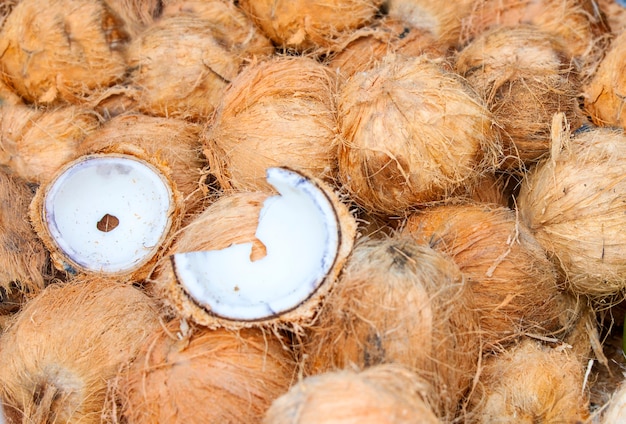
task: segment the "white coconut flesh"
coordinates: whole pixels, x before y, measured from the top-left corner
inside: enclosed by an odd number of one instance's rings
[[[177,281],[194,301],[209,312],[225,319],[249,321],[267,319],[296,308],[316,292],[334,265],[338,253],[341,236],[337,213],[333,204],[327,195],[318,185],[295,171],[284,168],[268,168],[267,180],[280,194],[266,198],[260,212],[255,237],[264,245],[266,254],[260,259],[251,259],[252,243],[234,244],[224,249],[178,253],[171,256]]]
[[[121,273],[131,271],[138,268],[153,256],[170,226],[173,204],[171,188],[163,176],[157,169],[143,161],[127,155],[90,155],[75,161],[60,174],[51,184],[43,202],[45,222],[50,235],[67,260],[67,267],[79,267],[89,271],[108,273]]]

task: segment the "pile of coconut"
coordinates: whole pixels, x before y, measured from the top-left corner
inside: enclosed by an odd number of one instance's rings
[[[616,423],[626,420],[626,259],[626,33],[626,5],[614,0],[314,0],[11,0],[0,3],[0,423],[58,423],[163,424],[186,423],[332,424],[484,423]]]

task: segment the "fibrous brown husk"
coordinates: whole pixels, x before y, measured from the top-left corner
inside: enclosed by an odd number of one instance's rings
[[[270,56],[275,50],[270,42],[241,11],[231,3],[219,0],[211,0],[212,11],[210,19],[189,14],[182,14],[164,17],[133,39],[128,48],[128,62],[131,69],[130,82],[139,89],[136,94],[139,110],[152,115],[203,121],[212,113],[220,101],[224,90],[243,68],[256,59]]]
[[[412,235],[418,241],[450,256],[468,279],[479,314],[485,349],[489,349],[513,342],[523,333],[543,335],[563,333],[569,324],[572,306],[570,299],[564,296],[558,284],[556,268],[529,229],[517,217],[515,211],[503,206],[466,202],[431,207],[414,213],[407,218],[403,232]]]
[[[406,367],[398,364],[381,364],[359,371],[344,369],[307,377],[300,381],[272,403],[263,420],[263,424],[355,424],[359,423],[380,424],[436,424],[441,422],[428,403],[429,396],[435,396],[430,385]]]
[[[485,101],[499,125],[503,146],[502,169],[517,169],[530,166],[549,152],[552,117],[555,113],[563,112],[574,129],[584,122],[578,103],[581,85],[578,75],[573,68],[564,46],[555,36],[528,25],[518,25],[511,27],[498,27],[480,34],[456,56],[455,70],[464,76]]]
[[[134,38],[151,25],[160,17],[163,6],[161,0],[104,0],[111,9],[124,23],[124,28],[128,33],[130,38]]]
[[[358,204],[378,213],[392,215],[405,213],[408,208],[441,201],[460,188],[474,185],[484,171],[494,169],[499,146],[492,116],[484,103],[458,75],[445,70],[441,63],[426,56],[410,57],[390,54],[379,66],[354,75],[341,86],[338,107],[342,140],[339,150],[339,173],[340,181]]]
[[[7,17],[0,33],[0,49],[3,53],[0,62],[3,80],[28,102],[47,104],[62,101],[76,103],[123,79],[126,69],[124,50],[128,36],[119,17],[101,0],[20,0]]]
[[[97,115],[92,111],[81,106],[68,105],[58,106],[42,109],[24,105],[11,105],[5,104],[0,107],[0,165],[8,168],[15,174],[29,182],[41,184],[50,180],[56,171],[65,164],[78,156],[79,143],[87,136],[99,128],[101,124]]]
[[[288,390],[293,380],[296,367],[293,355],[278,335],[264,332],[260,329],[245,329],[234,331],[193,326],[184,330],[186,323],[178,319],[174,319],[164,327],[150,333],[149,337],[143,344],[137,359],[121,373],[118,383],[118,401],[122,406],[122,415],[126,423],[186,423],[259,423],[273,400]]]
[[[279,48],[292,49],[302,52],[311,50],[325,52],[332,51],[338,45],[342,44],[342,38],[358,28],[368,25],[375,20],[383,0],[317,0],[313,1],[305,0],[239,0],[238,5],[264,32]]]
[[[612,424],[626,421],[626,383],[624,383],[617,388],[611,396],[610,399],[606,405],[606,409],[601,413],[599,422],[603,424]]]
[[[0,78],[0,106],[9,105],[23,104],[23,101],[19,95],[12,89],[2,80]]]
[[[622,129],[602,128],[592,128],[570,136],[566,131],[561,140],[557,140],[551,157],[537,164],[535,169],[531,170],[523,181],[517,200],[521,221],[527,226],[563,273],[570,291],[579,295],[584,295],[603,302],[615,297],[619,300],[623,298],[626,286],[626,264],[623,259],[626,246],[626,234],[624,230],[626,215],[626,203],[622,200],[626,194],[626,136]]]
[[[479,320],[475,310],[472,294],[460,269],[452,260],[427,246],[418,244],[410,237],[396,236],[376,239],[361,238],[354,248],[337,284],[323,305],[314,324],[309,330],[303,349],[305,372],[309,375],[354,367],[361,369],[385,363],[403,364],[431,384],[434,397],[432,405],[438,417],[448,419],[455,416],[458,404],[469,388],[475,374],[481,347]]]
[[[626,28],[626,6],[623,1],[617,0],[596,0],[596,3],[605,16],[612,33],[615,35],[621,34]]]
[[[121,367],[135,357],[147,336],[160,327],[158,311],[152,300],[136,287],[111,280],[94,278],[70,283],[52,284],[25,305],[0,340],[3,364],[0,370],[0,392],[6,411],[16,418],[9,423],[27,422],[37,424],[52,423],[101,423],[109,384]]]
[[[265,172],[268,167],[284,166],[304,171],[328,181],[336,178],[337,166],[337,141],[336,76],[329,68],[311,58],[302,56],[278,56],[249,66],[238,75],[225,92],[215,116],[207,126],[202,138],[205,146],[204,152],[209,162],[211,172],[224,189],[253,190],[268,189]]]

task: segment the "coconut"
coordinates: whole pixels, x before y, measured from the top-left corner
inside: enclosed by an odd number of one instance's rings
[[[518,344],[506,350],[489,356],[484,359],[477,389],[473,395],[469,422],[482,423],[524,423],[551,422],[574,423],[585,422],[590,417],[588,393],[584,378],[586,363],[581,362],[579,358],[559,346],[548,345],[535,339],[525,338]]]
[[[161,0],[104,0],[111,9],[122,21],[125,29],[131,38],[135,38],[144,30],[155,22],[161,15],[163,7]]]
[[[244,329],[237,331],[190,326],[184,320],[174,319],[164,327],[151,332],[149,337],[143,344],[137,359],[122,372],[118,381],[117,401],[122,407],[122,416],[127,424],[142,423],[252,423],[259,422],[272,401],[287,391],[292,382],[296,367],[292,352],[285,348],[284,341],[277,335],[258,329]]]
[[[455,69],[468,80],[485,101],[500,127],[504,155],[502,169],[517,169],[530,166],[550,151],[550,133],[553,114],[563,111],[573,128],[579,127],[584,121],[578,103],[578,97],[581,87],[578,75],[571,67],[571,61],[564,47],[557,38],[530,25],[518,25],[513,27],[497,27],[478,36],[457,55]]]
[[[603,303],[623,299],[626,286],[626,264],[623,260],[626,244],[626,234],[623,230],[626,216],[626,203],[622,200],[626,192],[626,136],[623,130],[598,127],[576,133],[570,136],[566,129],[555,139],[553,155],[538,164],[528,173],[523,181],[517,200],[520,218],[558,266],[567,282],[568,289],[579,295],[585,295]]]
[[[613,35],[620,35],[626,28],[626,5],[623,0],[597,0],[597,5],[604,14]]]
[[[605,406],[606,408],[600,416],[599,422],[603,424],[610,424],[622,422],[626,421],[626,383],[624,383],[618,387],[612,395],[609,401]]]
[[[124,49],[128,39],[123,23],[103,0],[20,0],[7,17],[0,33],[0,49],[3,53],[0,62],[1,75],[3,80],[27,101],[45,104],[62,101],[80,102],[102,89],[122,80],[126,71]]]
[[[23,104],[22,98],[2,80],[0,78],[0,106],[6,105],[10,105]]]
[[[139,110],[151,115],[203,121],[211,114],[219,102],[226,87],[250,61],[271,55],[274,49],[270,42],[239,9],[232,4],[221,0],[211,0],[212,12],[210,18],[184,14],[164,17],[133,39],[128,48],[128,61],[131,71],[130,78],[131,84],[139,89],[136,94]]]
[[[155,289],[180,315],[200,324],[214,328],[222,326],[233,328],[272,325],[305,326],[334,282],[351,249],[356,229],[355,219],[329,186],[318,179],[286,168],[269,168],[266,177],[276,192],[234,192],[222,195],[182,230],[156,274]]]
[[[460,269],[452,260],[427,246],[417,244],[411,237],[397,235],[392,237],[375,239],[361,238],[354,248],[336,286],[328,297],[308,333],[303,352],[305,371],[309,376],[337,369],[355,368],[362,369],[384,363],[396,363],[404,365],[431,384],[435,395],[432,406],[439,417],[448,419],[454,417],[458,405],[468,389],[475,374],[480,352],[481,338],[472,294]]]
[[[239,0],[238,5],[278,47],[285,49],[291,49],[301,52],[310,50],[323,52],[332,51],[337,44],[341,44],[342,38],[359,28],[369,25],[375,20],[383,0],[318,0],[313,2],[305,0],[294,1],[290,0]]]
[[[338,109],[340,118],[341,144],[338,152],[340,181],[358,204],[373,211],[387,215],[403,214],[409,208],[443,200],[460,188],[473,185],[482,173],[495,167],[495,159],[499,146],[490,112],[478,96],[455,74],[445,70],[440,63],[426,56],[410,57],[390,54],[378,67],[356,74],[345,82],[340,89]]]
[[[509,206],[510,195],[507,190],[507,181],[508,175],[502,174],[497,174],[493,172],[486,172],[481,174],[475,184],[467,187],[462,187],[450,196],[454,198],[459,198],[481,203],[488,203],[503,206]]]
[[[20,0],[5,0],[0,6],[0,27],[1,29],[3,25],[6,18],[11,12],[14,7],[19,1]]]
[[[9,105],[5,104],[0,107],[0,165],[8,168],[15,174],[29,182],[40,184],[49,181],[59,168],[79,155],[78,146],[83,139],[100,127],[100,121],[97,115],[90,110],[80,106],[67,105],[51,107],[47,109],[39,109],[24,105]]]
[[[158,311],[153,301],[138,288],[112,280],[93,278],[69,283],[52,284],[26,304],[0,339],[3,365],[0,369],[0,395],[7,411],[18,416],[11,422],[56,423],[80,422],[85,423],[101,423],[109,383],[117,374],[120,368],[135,357],[147,336],[160,327]]]
[[[609,50],[601,61],[596,72],[588,83],[584,87],[584,108],[589,114],[592,121],[599,126],[619,126],[626,129],[626,114],[622,113],[624,105],[624,93],[626,89],[626,77],[623,70],[626,65],[626,30],[614,39]]]
[[[215,116],[207,126],[203,134],[204,152],[209,162],[210,169],[223,189],[256,190],[269,188],[265,178],[265,170],[270,167],[285,166],[302,170],[325,180],[331,180],[336,177],[337,145],[336,76],[329,68],[308,57],[277,56],[271,59],[249,66],[240,73],[225,92]]]
[[[428,402],[428,396],[432,395],[430,386],[407,368],[397,364],[380,364],[361,371],[345,369],[307,377],[300,381],[272,403],[263,420],[263,424],[347,424],[358,423],[381,424],[406,424],[413,423],[436,424],[441,422],[433,411]]]

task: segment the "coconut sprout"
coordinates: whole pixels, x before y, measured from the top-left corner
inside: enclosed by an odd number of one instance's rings
[[[285,342],[276,334],[258,329],[244,329],[237,331],[190,326],[184,320],[174,319],[164,327],[153,330],[142,346],[136,360],[120,374],[117,384],[117,403],[121,405],[123,421],[129,424],[190,423],[259,423],[272,401],[287,391],[295,377],[295,361]]]

